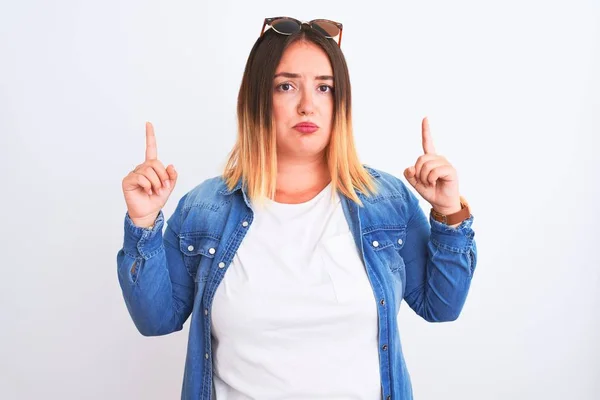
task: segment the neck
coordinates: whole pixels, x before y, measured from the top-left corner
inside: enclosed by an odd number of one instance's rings
[[[328,185],[331,180],[327,164],[323,158],[309,160],[278,160],[275,201],[283,203],[299,203],[307,201],[311,199]]]

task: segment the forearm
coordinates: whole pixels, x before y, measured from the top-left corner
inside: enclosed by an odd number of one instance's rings
[[[177,251],[165,251],[177,247],[174,237],[168,228],[164,238],[162,234],[163,216],[161,215],[152,229],[145,229],[135,226],[126,215],[124,244],[117,254],[118,276],[124,299],[130,315],[139,332],[145,336],[164,335],[181,329],[191,310],[191,304],[189,300],[193,295],[194,286],[191,277],[184,275],[181,267],[177,268]]]
[[[464,253],[444,249],[440,249],[432,243],[428,244],[427,277],[422,286],[416,288],[404,298],[416,312],[426,320],[432,322],[452,321],[458,318],[464,305],[470,286],[472,275],[471,267],[474,263],[471,251]]]
[[[474,233],[471,227],[473,216],[454,227],[440,223],[430,218],[428,222],[423,212],[419,209],[409,224],[407,236],[411,236],[413,245],[405,248],[403,256],[406,264],[406,277],[407,281],[405,299],[412,309],[425,319],[433,322],[450,321],[456,319],[461,311],[467,296],[476,262],[476,245],[474,239]]]

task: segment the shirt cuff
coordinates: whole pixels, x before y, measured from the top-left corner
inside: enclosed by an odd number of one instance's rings
[[[465,253],[471,249],[473,243],[474,233],[472,225],[474,219],[473,215],[463,221],[457,227],[452,227],[436,220],[430,215],[431,235],[431,241],[437,246],[452,251],[463,253]]]
[[[141,257],[147,259],[159,251],[162,246],[162,228],[164,224],[164,215],[162,210],[160,210],[152,228],[143,228],[135,225],[126,211],[124,222],[124,237],[123,250],[127,253],[134,257]]]

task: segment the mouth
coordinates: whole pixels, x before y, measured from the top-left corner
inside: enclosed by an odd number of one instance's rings
[[[312,133],[319,129],[320,128],[316,125],[312,123],[308,122],[303,122],[294,126],[293,128],[300,132],[305,133]]]

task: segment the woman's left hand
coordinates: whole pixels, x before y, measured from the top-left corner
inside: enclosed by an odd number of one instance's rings
[[[446,158],[436,153],[431,136],[427,116],[422,120],[422,143],[424,154],[419,157],[414,165],[405,169],[404,174],[408,181],[425,200],[429,202],[435,211],[448,215],[461,210],[457,171],[453,167]]]

